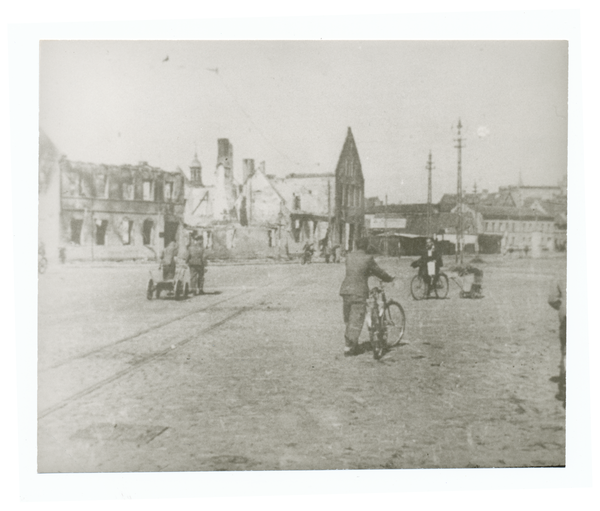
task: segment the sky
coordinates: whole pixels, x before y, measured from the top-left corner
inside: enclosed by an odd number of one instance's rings
[[[463,189],[495,189],[521,181],[525,185],[555,185],[567,173],[567,97],[568,45],[563,41],[45,41],[40,43],[40,126],[68,159],[111,164],[135,164],[142,161],[173,172],[178,166],[187,172],[196,151],[203,168],[203,178],[210,184],[217,158],[217,138],[228,138],[234,147],[234,173],[241,181],[242,159],[249,158],[265,162],[267,172],[281,177],[293,172],[334,172],[348,127],[352,129],[362,163],[366,196],[388,197],[389,203],[427,201],[427,159],[431,150],[433,163],[433,200],[438,201],[444,193],[456,193],[457,171],[457,122],[461,119],[463,143],[462,157]]]

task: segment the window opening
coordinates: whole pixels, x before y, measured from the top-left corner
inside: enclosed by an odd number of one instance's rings
[[[70,225],[71,229],[71,236],[70,241],[75,244],[80,245],[81,243],[81,235],[83,220],[77,219],[71,219]]]
[[[151,199],[151,181],[143,181],[143,200],[148,201],[152,200]]]
[[[96,245],[105,245],[106,237],[106,232],[108,224],[108,220],[96,220]]]
[[[143,244],[146,245],[151,245],[152,243],[152,231],[154,226],[154,222],[150,219],[146,219],[143,224]]]

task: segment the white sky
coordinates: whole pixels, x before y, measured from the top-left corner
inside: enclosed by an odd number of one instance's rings
[[[377,195],[391,202],[426,202],[426,160],[431,149],[435,166],[433,184],[434,201],[445,192],[456,192],[457,153],[454,144],[456,122],[461,117],[466,144],[463,154],[463,187],[471,191],[476,179],[479,189],[517,183],[520,171],[525,185],[554,185],[567,171],[567,42],[551,41],[390,42],[248,41],[45,41],[40,47],[40,125],[70,159],[104,163],[136,163],[142,160],[167,170],[188,169],[196,147],[207,180],[216,162],[217,138],[229,138],[234,147],[234,170],[239,177],[244,157],[266,162],[267,171],[280,176],[292,172],[333,172],[349,125],[353,130],[362,162],[367,196]]]

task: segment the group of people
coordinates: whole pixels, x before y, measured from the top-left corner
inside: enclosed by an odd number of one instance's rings
[[[195,294],[204,294],[204,277],[208,260],[205,253],[203,240],[203,236],[191,236],[188,244],[180,255],[178,246],[175,241],[171,241],[165,248],[161,254],[160,263],[163,273],[163,281],[175,279],[175,275],[178,259],[183,262],[189,267],[192,290]]]
[[[326,237],[318,243],[321,249],[321,255],[327,264],[331,262],[337,263],[341,262],[342,253],[341,248],[339,245],[330,246]],[[303,263],[310,262],[315,252],[314,242],[307,241],[303,248],[302,259]]]
[[[343,300],[343,317],[345,325],[345,341],[344,356],[355,356],[362,352],[359,342],[359,338],[365,321],[367,306],[367,299],[369,295],[368,278],[374,276],[385,282],[391,282],[394,278],[377,265],[373,256],[368,253],[369,242],[365,237],[357,241],[355,250],[346,255],[346,273],[339,292]],[[558,311],[559,321],[559,332],[560,356],[557,399],[566,407],[566,309],[567,305],[566,284],[564,279],[553,284],[548,299],[549,305]],[[437,277],[443,264],[441,255],[432,238],[428,238],[421,258],[413,262],[411,266],[419,268],[419,272],[427,279],[428,284]]]

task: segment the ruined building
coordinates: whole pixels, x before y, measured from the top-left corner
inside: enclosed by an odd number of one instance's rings
[[[155,258],[166,244],[172,241],[183,242],[182,221],[184,205],[184,183],[181,174],[168,172],[141,162],[137,165],[109,165],[72,161],[60,156],[59,152],[45,135],[40,135],[40,211],[39,236],[46,246],[49,258],[54,259],[59,253],[67,260],[78,260]]]
[[[327,242],[334,211],[335,173],[293,173],[275,181],[276,185],[286,199],[289,211],[290,221],[289,233],[290,237],[289,244],[292,252],[299,252],[306,242]]]
[[[238,213],[236,209],[236,201],[239,194],[239,186],[235,181],[233,174],[233,147],[228,139],[218,139],[218,153],[216,165],[213,171],[204,175],[202,166],[196,153],[190,165],[190,178],[181,172],[185,185],[185,203],[184,222],[187,232],[203,237],[205,246],[216,251],[217,255],[224,256],[235,244],[235,225],[238,221]]]

